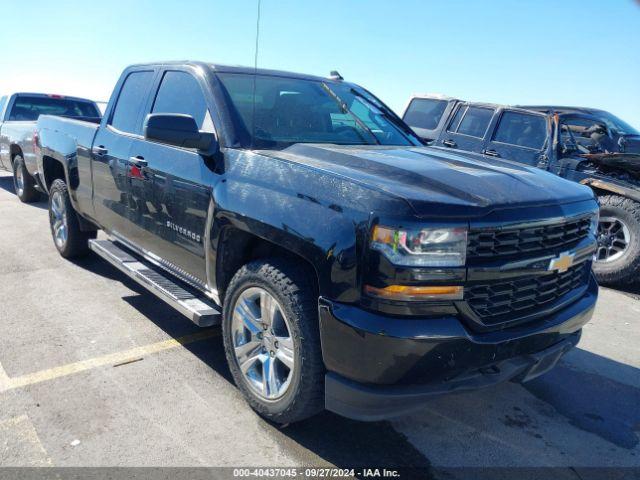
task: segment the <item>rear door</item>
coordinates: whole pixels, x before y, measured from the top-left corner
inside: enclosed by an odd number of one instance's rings
[[[105,116],[93,144],[92,153],[93,182],[94,190],[93,202],[96,219],[108,231],[126,236],[131,232],[131,219],[129,215],[130,191],[130,183],[127,176],[130,152],[133,141],[142,137],[141,115],[152,88],[156,72],[151,68],[125,72],[123,79],[116,88],[111,102],[112,106]]]
[[[478,153],[482,153],[486,134],[496,110],[494,107],[470,105],[465,103],[460,103],[457,107],[446,128],[440,135],[436,143],[437,146],[443,147],[455,150],[456,149]]]
[[[168,267],[175,270],[200,284],[206,283],[204,249],[205,233],[212,186],[219,177],[207,165],[203,156],[193,149],[181,148],[143,139],[135,139],[130,155],[132,164],[130,172],[133,206],[131,214],[135,219],[135,229],[133,241]],[[163,72],[154,98],[147,111],[151,113],[175,113],[192,115],[201,130],[215,132],[209,108],[213,107],[213,99],[208,99],[208,90],[203,78],[190,68],[176,69]]]
[[[536,167],[543,159],[551,132],[549,123],[546,115],[537,113],[511,109],[501,109],[496,125],[485,146],[484,154],[488,157],[508,159]]]

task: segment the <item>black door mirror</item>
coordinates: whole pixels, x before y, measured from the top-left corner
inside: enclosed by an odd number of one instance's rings
[[[188,148],[193,148],[201,151],[208,152],[212,151],[216,146],[216,138],[214,133],[200,131],[195,120],[192,116],[183,114],[149,114],[145,120],[144,129],[144,135],[146,139],[181,147]]]

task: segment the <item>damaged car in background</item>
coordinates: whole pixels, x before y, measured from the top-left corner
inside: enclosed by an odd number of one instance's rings
[[[468,102],[440,95],[418,95],[411,98],[402,117],[425,142],[439,148],[474,152],[488,158],[505,159],[536,166],[570,180],[590,186],[598,197],[601,206],[598,233],[598,247],[594,269],[599,282],[606,284],[620,284],[638,281],[640,271],[640,132],[611,113],[596,109],[555,106],[509,106]]]

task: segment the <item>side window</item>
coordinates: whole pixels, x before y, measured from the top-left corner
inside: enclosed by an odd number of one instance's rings
[[[493,109],[469,106],[458,127],[457,133],[479,138],[483,138],[486,132],[494,112]]]
[[[456,112],[447,129],[448,132],[454,133],[457,131],[458,127],[463,116],[467,109],[466,105],[459,105],[456,110]]]
[[[212,131],[211,119],[208,113],[207,104],[201,88],[195,77],[188,73],[177,71],[167,71],[164,75],[152,108],[152,113],[169,113],[186,114],[192,116],[200,128],[208,131]]]
[[[547,135],[546,122],[544,116],[532,115],[515,112],[505,111],[501,118],[497,129],[494,135],[493,141],[534,149],[541,149],[544,145]]]
[[[412,100],[404,116],[404,121],[411,126],[431,130],[436,129],[447,107],[447,101],[435,99],[421,99],[417,98]]]
[[[153,80],[154,71],[141,71],[129,74],[124,83],[121,89],[109,124],[119,131],[130,133],[140,133],[140,129],[137,123],[140,108],[146,97],[145,93]]]

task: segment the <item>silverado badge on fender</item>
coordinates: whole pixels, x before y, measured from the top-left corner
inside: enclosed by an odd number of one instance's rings
[[[574,264],[575,253],[565,252],[560,254],[557,258],[551,259],[548,269],[550,271],[556,270],[560,273],[566,272]]]

